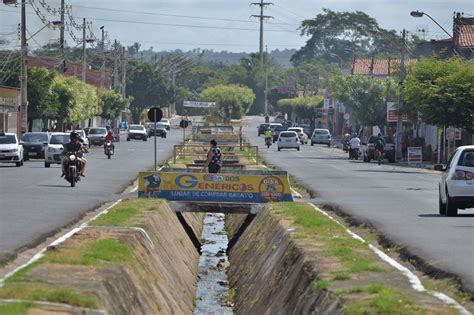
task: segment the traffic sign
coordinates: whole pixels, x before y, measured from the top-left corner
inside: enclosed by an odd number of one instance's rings
[[[184,119],[180,121],[180,127],[185,129],[186,128],[188,127],[189,123],[189,121],[188,120],[184,120]]]
[[[183,104],[184,107],[188,107],[203,108],[212,108],[216,106],[216,103],[214,102],[204,102],[188,101],[184,101]]]
[[[161,109],[157,107],[153,107],[151,108],[150,108],[147,114],[148,118],[151,122],[158,122],[162,119],[163,115],[163,113]]]

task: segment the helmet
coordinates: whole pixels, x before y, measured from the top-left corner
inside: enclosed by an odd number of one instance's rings
[[[108,135],[112,135],[112,131],[110,129],[108,132]]]
[[[70,133],[70,138],[71,140],[75,139],[79,140],[80,138],[79,134],[78,133],[73,131],[73,132]]]
[[[353,133],[352,136],[353,138],[357,137],[357,133]]]

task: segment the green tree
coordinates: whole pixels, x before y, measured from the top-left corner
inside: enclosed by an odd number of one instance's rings
[[[135,69],[128,77],[126,89],[127,96],[132,96],[133,98],[130,105],[133,120],[136,124],[140,121],[141,113],[146,109],[154,106],[161,107],[167,106],[174,101],[175,96],[174,89],[169,80],[165,78],[161,72],[157,69],[155,65],[148,63],[139,63],[135,65]]]
[[[62,126],[66,125],[73,126],[88,118],[99,114],[101,112],[97,96],[96,89],[90,85],[86,84],[74,77],[64,77],[59,75],[55,77],[52,91],[57,95],[60,105],[60,109],[55,118],[59,121]]]
[[[129,103],[129,99],[122,97],[119,93],[109,90],[100,89],[97,92],[101,109],[101,113],[100,116],[106,119],[112,120],[119,117],[121,111],[128,107]]]
[[[334,56],[330,54],[336,54],[346,61],[351,60],[353,53],[347,50],[348,47],[359,54],[364,54],[370,51],[376,53],[386,51],[397,51],[399,39],[395,31],[389,31],[380,28],[376,20],[365,13],[360,11],[352,12],[336,12],[326,8],[313,19],[304,20],[300,28],[302,36],[308,36],[310,37],[304,46],[292,56],[291,60],[295,65],[321,58],[329,62],[334,61]],[[375,30],[379,31],[376,33],[372,32]]]
[[[47,68],[30,68],[28,71],[28,101],[29,99],[28,114],[29,126],[32,126],[32,120],[37,119],[43,119],[43,120],[56,118],[60,109],[60,104],[57,95],[52,90],[57,73],[46,69]]]
[[[250,88],[238,85],[233,84],[229,85],[219,85],[206,88],[200,94],[201,99],[204,101],[213,101],[217,103],[217,109],[225,112],[227,117],[239,119],[249,111],[251,105],[255,99],[255,95]],[[232,106],[232,114],[229,113],[229,106]]]
[[[343,103],[354,118],[360,123],[365,126],[379,126],[381,130],[386,123],[386,102],[395,100],[397,92],[397,87],[395,83],[392,79],[380,79],[371,77],[354,75],[352,76],[333,76],[328,83],[334,96]]]
[[[313,127],[315,126],[315,114],[316,108],[320,108],[323,106],[323,102],[324,98],[318,95],[317,96],[305,97],[299,97],[287,99],[280,99],[277,103],[277,108],[281,111],[287,113],[289,117],[293,112],[299,120],[308,119]]]
[[[471,132],[474,128],[474,63],[455,58],[447,60],[439,60],[431,58],[429,59],[423,59],[418,63],[412,67],[410,72],[404,84],[405,101],[412,105],[416,111],[421,113],[422,120],[433,125],[444,126],[450,126],[469,129]]]

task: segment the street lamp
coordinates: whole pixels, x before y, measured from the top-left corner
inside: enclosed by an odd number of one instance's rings
[[[425,15],[430,19],[440,28],[452,39],[454,37],[445,29],[434,19],[428,14],[424,12],[420,11],[416,10],[418,11],[411,11],[410,14],[412,17],[419,18],[423,17]]]

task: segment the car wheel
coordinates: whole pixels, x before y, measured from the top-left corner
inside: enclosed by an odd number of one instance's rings
[[[330,143],[328,143],[327,146],[330,147]]]
[[[130,138],[127,138],[126,141],[130,141]]]
[[[50,168],[50,163],[45,162],[44,164],[45,168]]]
[[[29,159],[28,155],[24,157],[24,161],[28,161]]]
[[[441,190],[439,190],[439,214],[442,215],[446,215],[446,206],[442,201],[441,194]]]
[[[447,192],[446,193],[446,208],[445,206],[447,216],[457,216],[458,212],[458,209],[456,204],[449,196]]]
[[[144,139],[143,137],[143,141],[147,141],[147,140],[146,136]]]
[[[300,151],[300,147],[299,148],[298,146],[297,151]]]
[[[278,151],[281,151],[281,149],[282,148],[278,147]]]
[[[22,165],[21,161],[19,162],[14,163],[16,164],[16,167],[20,167]]]
[[[315,145],[314,144],[311,140],[311,146]]]

